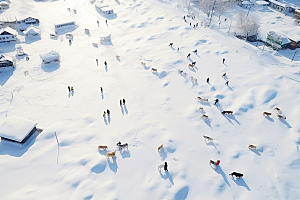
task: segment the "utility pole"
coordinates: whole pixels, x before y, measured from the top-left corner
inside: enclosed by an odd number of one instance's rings
[[[295,56],[298,51],[299,50],[297,50],[294,55],[291,61],[292,62],[293,61]]]

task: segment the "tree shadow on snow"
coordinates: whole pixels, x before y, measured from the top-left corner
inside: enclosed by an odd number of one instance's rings
[[[251,191],[249,187],[245,182],[243,178],[242,177],[240,178],[235,178],[237,179],[232,178],[233,181],[239,186],[243,186],[244,187],[249,191]]]
[[[117,172],[118,166],[116,162],[116,156],[112,158],[113,162],[111,162],[111,161],[108,157],[108,161],[107,159],[109,167],[115,174]]]

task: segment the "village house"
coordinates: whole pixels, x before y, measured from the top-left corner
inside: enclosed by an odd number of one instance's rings
[[[95,2],[94,4],[97,11],[101,14],[105,16],[108,15],[114,14],[114,13],[113,9],[109,7],[109,5],[101,3],[102,2]]]
[[[37,130],[36,126],[37,124],[36,122],[19,117],[14,117],[9,118],[3,122],[0,126],[0,134],[1,140],[18,143],[20,144],[24,144]]]
[[[269,46],[276,50],[282,49],[286,49],[288,48],[293,50],[297,48],[300,48],[300,37],[296,38],[297,36],[292,37],[283,33],[275,33],[274,31],[270,31],[267,36],[266,43]]]
[[[39,19],[34,18],[30,17],[27,18],[22,20],[18,20],[17,23],[18,24],[39,24]]]
[[[40,36],[40,28],[36,26],[31,25],[23,32],[27,37],[32,36]]]
[[[2,54],[0,57],[0,68],[3,67],[14,67],[14,64],[12,60],[5,58],[4,54],[3,56]]]
[[[0,31],[0,43],[5,42],[16,41],[17,37],[16,39],[16,31],[13,29],[9,27],[7,27],[1,30]]]

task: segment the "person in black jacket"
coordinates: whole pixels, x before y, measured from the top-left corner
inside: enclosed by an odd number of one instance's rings
[[[125,106],[125,99],[123,99],[123,103]]]
[[[164,166],[164,170],[167,171],[168,171],[167,166],[168,168],[167,162],[165,162]]]

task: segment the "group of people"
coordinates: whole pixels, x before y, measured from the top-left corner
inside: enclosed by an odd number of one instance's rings
[[[72,91],[73,93],[74,89],[73,86],[68,86],[68,91],[71,92]]]
[[[107,109],[107,112],[104,111],[103,116],[103,117],[107,117],[106,116],[106,112],[108,116],[110,116],[110,110]]]
[[[122,106],[122,102],[124,106],[125,104],[125,99],[122,100],[121,98],[120,102],[120,106]]]

